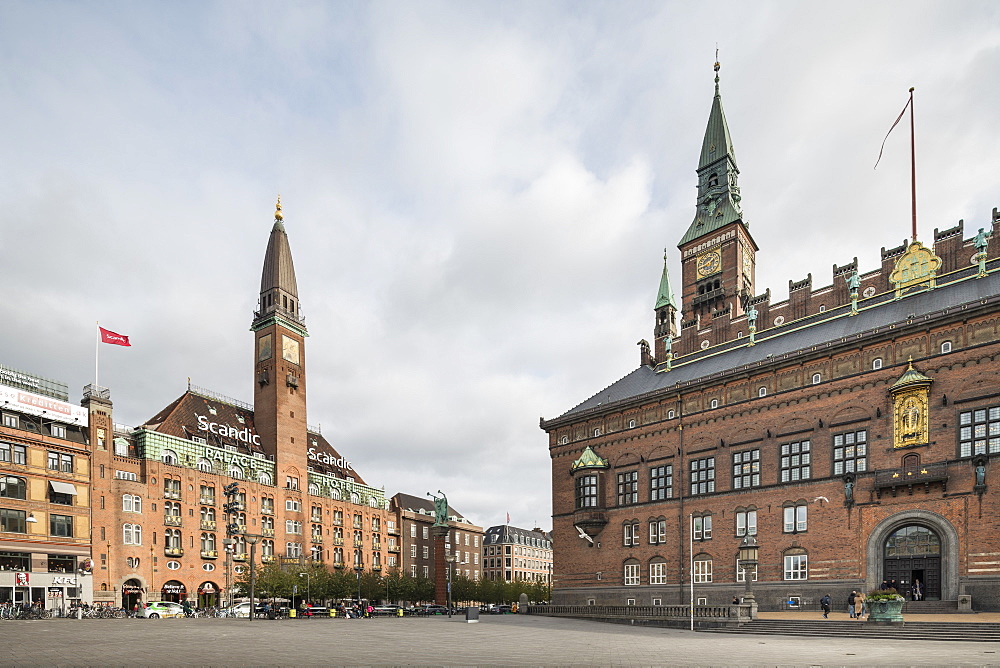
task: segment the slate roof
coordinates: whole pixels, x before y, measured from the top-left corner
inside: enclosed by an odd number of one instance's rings
[[[517,543],[524,544],[524,541],[518,541],[514,537],[519,536],[527,538],[532,538],[552,542],[552,537],[550,533],[542,530],[533,530],[525,529],[508,525],[496,525],[485,530],[483,544],[488,544]]]
[[[743,338],[675,359],[669,372],[659,372],[651,367],[642,366],[563,414],[559,418],[582,414],[605,405],[623,401],[717,375],[740,371],[753,365],[781,356],[810,352],[815,348],[838,344],[849,337],[869,335],[875,330],[909,320],[927,319],[966,305],[977,304],[984,300],[997,301],[1000,297],[1000,272],[996,271],[998,263],[994,263],[994,271],[981,279],[972,278],[977,268],[971,267],[943,278],[951,283],[940,284],[936,289],[913,293],[895,301],[892,291],[859,302],[859,314],[849,317],[849,305],[758,332],[755,346],[747,346],[748,339]]]
[[[288,239],[282,220],[276,217],[269,239],[264,259],[261,282],[261,294],[265,293],[274,288],[278,288],[289,294],[298,298],[296,277]]]
[[[234,447],[243,454],[265,453],[260,446],[205,431],[199,429],[197,415],[203,415],[211,421],[241,429],[245,427],[255,434],[253,411],[213,397],[205,396],[189,389],[145,423],[141,427],[187,440],[194,436],[203,438],[211,445],[218,447]],[[352,477],[358,483],[367,484],[357,471],[345,469],[319,461],[310,460],[308,466],[316,472],[343,478]],[[339,452],[320,434],[309,431],[308,436],[309,446],[314,447],[318,453],[329,454],[334,461],[342,458]]]

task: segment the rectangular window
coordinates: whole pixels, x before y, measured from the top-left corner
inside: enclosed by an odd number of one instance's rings
[[[0,571],[30,571],[30,553],[6,551],[0,551]]]
[[[417,556],[417,546],[415,545],[411,545],[411,551],[410,549],[411,554],[411,558],[416,558]]]
[[[760,449],[753,449],[733,454],[733,489],[744,489],[752,487],[756,487],[760,485]]]
[[[3,416],[3,426],[11,428],[18,428],[19,422],[17,415],[4,413]]]
[[[738,511],[736,514],[736,536],[757,535],[757,510],[750,510],[748,511]]]
[[[52,437],[56,438],[65,439],[66,437],[66,428],[64,425],[52,424],[50,427],[50,432]]]
[[[25,511],[19,510],[4,509],[0,508],[0,531],[4,532],[21,533],[27,533],[26,528],[26,515]]]
[[[632,585],[640,585],[640,577],[639,572],[640,564],[626,564],[624,572],[624,584],[629,586]]]
[[[580,509],[585,508],[597,507],[598,492],[596,475],[582,475],[577,478],[575,488],[576,508]]]
[[[712,536],[712,515],[707,515],[705,516],[697,516],[693,518],[693,536],[694,540],[709,540]]]
[[[796,555],[786,555],[784,558],[784,580],[807,580],[807,554],[798,554]]]
[[[422,558],[424,559],[428,559],[429,557],[429,546],[423,546],[422,549]]]
[[[848,473],[867,471],[867,430],[859,430],[833,435],[833,469],[834,475],[841,475]]]
[[[795,533],[807,531],[807,506],[803,505],[797,506],[789,506],[784,508],[784,533]]]
[[[47,466],[49,470],[58,471],[59,469],[59,453],[49,451],[47,454]]]
[[[20,445],[12,445],[12,455],[13,453],[12,463],[17,464],[26,465],[26,446]]]
[[[73,456],[68,454],[60,454],[60,471],[65,472],[72,473],[74,469],[73,468]]]
[[[650,500],[655,501],[669,499],[673,497],[672,492],[672,465],[664,465],[650,468]]]
[[[1000,452],[1000,407],[989,407],[959,413],[959,457],[965,457],[981,454],[991,454]]]
[[[715,492],[715,457],[708,457],[690,461],[690,492],[692,496]]]
[[[424,578],[428,578],[429,576],[429,566],[423,566],[422,572]]]
[[[295,499],[286,499],[286,511],[291,511],[298,512],[301,506],[299,500]]]
[[[662,562],[651,563],[649,567],[649,584],[666,584],[666,563]]]
[[[639,545],[638,533],[639,523],[626,523],[624,526],[624,546],[635,546]]]
[[[658,520],[649,521],[649,544],[660,544],[665,543],[666,521],[662,519]]]
[[[415,523],[414,523],[410,525],[410,532],[411,538],[416,538],[417,536],[417,527]]]
[[[0,462],[11,462],[11,444],[6,442],[0,442]]]
[[[422,536],[425,540],[429,538],[429,527],[425,526],[423,527],[422,528]]]
[[[712,561],[709,559],[702,559],[694,561],[694,583],[712,583]]]
[[[618,505],[623,506],[638,503],[638,471],[633,471],[617,474],[617,491]]]
[[[298,477],[286,476],[286,488],[290,490],[299,490],[299,481]]]
[[[811,443],[808,439],[800,441],[782,444],[780,450],[780,482],[792,482],[809,479],[811,475]]]

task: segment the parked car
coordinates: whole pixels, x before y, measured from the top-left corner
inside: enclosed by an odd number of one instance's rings
[[[224,609],[224,611],[228,616],[237,617],[249,617],[250,607],[251,603],[247,602],[236,604]]]
[[[493,614],[507,614],[512,612],[512,609],[510,605],[492,605],[486,612]]]
[[[173,602],[158,601],[156,602],[151,602],[142,610],[142,617],[151,619],[175,617],[184,617],[184,609],[180,604]]]

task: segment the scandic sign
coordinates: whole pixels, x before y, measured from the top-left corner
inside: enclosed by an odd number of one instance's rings
[[[122,335],[106,329],[102,327],[99,327],[102,342],[110,344],[125,346],[131,346],[128,336]]]
[[[310,460],[317,461],[333,466],[336,466],[346,470],[352,470],[353,468],[352,463],[347,460],[343,457],[335,458],[329,454],[317,452],[315,448],[310,447],[308,451],[307,455]]]
[[[229,425],[214,422],[210,422],[206,416],[196,414],[199,430],[206,431],[225,437],[236,439],[249,444],[260,445],[260,436],[252,433],[247,426],[242,429],[238,429]]]

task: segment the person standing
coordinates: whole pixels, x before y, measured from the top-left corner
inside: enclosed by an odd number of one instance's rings
[[[854,616],[858,619],[863,619],[864,604],[866,596],[862,592],[858,592],[855,597]]]
[[[823,612],[823,617],[827,619],[831,608],[831,598],[828,594],[823,596],[820,600],[820,604],[822,608]]]
[[[856,618],[855,607],[857,591],[852,591],[849,596],[847,601],[848,605],[848,611],[850,618]]]
[[[912,587],[912,591],[911,596],[913,601],[921,601],[923,593],[923,589],[919,579],[915,579]]]

